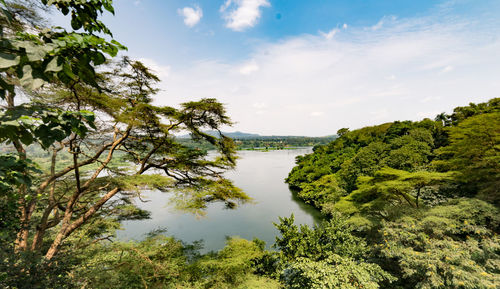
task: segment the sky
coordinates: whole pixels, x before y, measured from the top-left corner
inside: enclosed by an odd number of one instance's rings
[[[485,101],[500,95],[500,1],[496,0],[296,0],[114,0],[116,15],[104,14],[103,19],[113,33],[115,39],[128,47],[127,55],[141,61],[154,70],[161,79],[160,91],[153,101],[159,105],[176,106],[180,103],[210,97],[216,98],[226,105],[227,111],[235,124],[224,131],[241,131],[266,135],[295,135],[322,136],[335,134],[338,129],[345,127],[352,129],[398,120],[418,120],[445,112],[450,113],[454,107]],[[64,26],[64,19],[54,14],[53,23]]]

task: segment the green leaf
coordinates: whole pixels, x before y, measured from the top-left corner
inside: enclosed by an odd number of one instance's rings
[[[77,76],[75,75],[71,69],[71,68],[68,64],[64,63],[66,64],[63,64],[63,70],[62,70],[67,76],[73,80],[77,80]]]
[[[26,88],[32,90],[34,90],[42,86],[45,82],[43,79],[34,77],[34,72],[31,66],[29,65],[24,65],[22,71],[22,76],[20,80],[21,85]]]
[[[117,46],[119,49],[124,50],[128,50],[128,48],[117,41],[113,39],[112,41],[111,39],[111,43]]]
[[[64,14],[62,15],[67,15],[69,12],[69,10],[67,6],[63,6],[61,9],[61,12]]]
[[[77,30],[81,28],[82,26],[82,24],[79,18],[77,17],[72,17],[71,24],[72,28],[75,30]]]
[[[103,64],[106,60],[105,56],[101,53],[99,52],[97,52],[91,55],[93,56],[91,57],[94,64],[94,65],[98,65]]]
[[[63,65],[59,63],[60,58],[57,56],[53,58],[52,59],[49,63],[48,63],[46,67],[45,72],[58,72],[62,70],[63,69]]]
[[[115,14],[114,8],[113,7],[111,3],[112,2],[104,1],[103,4],[104,8],[110,12],[110,13]]]
[[[32,144],[34,139],[32,134],[29,132],[25,130],[22,130],[20,135],[19,136],[20,141],[24,144],[27,145],[28,145]]]
[[[10,54],[0,53],[0,69],[5,69],[14,66],[18,65],[20,62],[20,56],[12,55]]]
[[[53,45],[45,45],[41,46],[29,41],[24,41],[20,43],[19,42],[19,47],[23,47],[26,51],[26,55],[28,58],[28,60],[33,62],[37,61],[41,61],[46,56],[47,52],[53,49]]]

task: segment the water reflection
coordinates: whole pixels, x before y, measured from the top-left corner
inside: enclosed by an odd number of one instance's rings
[[[253,198],[256,202],[243,205],[234,210],[224,209],[224,204],[211,204],[207,209],[205,218],[198,218],[193,215],[176,211],[168,204],[169,194],[153,191],[143,194],[151,201],[138,204],[141,208],[151,211],[151,220],[127,221],[123,223],[125,230],[119,232],[118,238],[125,240],[131,239],[140,240],[150,231],[160,228],[166,228],[168,234],[189,243],[200,239],[204,239],[204,248],[202,252],[221,249],[224,245],[226,236],[238,236],[248,239],[258,238],[265,241],[268,247],[274,243],[277,232],[272,223],[277,222],[279,216],[290,216],[293,212],[297,223],[311,225],[320,220],[320,214],[313,207],[298,200],[296,195],[292,194],[284,180],[293,166],[296,156],[312,152],[308,149],[288,150],[263,152],[257,151],[245,151],[239,152],[240,159],[235,170],[228,172],[226,176]]]

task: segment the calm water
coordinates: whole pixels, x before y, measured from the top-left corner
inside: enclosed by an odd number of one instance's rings
[[[127,221],[123,223],[124,230],[119,232],[118,237],[123,240],[133,239],[138,240],[144,238],[144,234],[156,229],[163,228],[167,229],[166,235],[171,235],[186,242],[192,242],[203,238],[204,244],[203,252],[220,249],[224,246],[226,236],[239,236],[246,239],[252,239],[256,237],[266,242],[268,247],[274,243],[277,232],[272,223],[278,221],[278,216],[289,216],[293,213],[295,217],[296,223],[311,225],[321,219],[318,211],[294,197],[284,182],[287,175],[294,165],[295,157],[311,152],[311,149],[290,150],[262,152],[256,151],[240,151],[236,170],[228,172],[226,176],[255,200],[255,203],[245,204],[233,210],[224,209],[223,204],[210,204],[204,217],[200,218],[191,214],[175,211],[168,201],[170,194],[153,191],[143,195],[150,201],[145,203],[137,203],[142,208],[152,212],[151,219],[139,221]]]

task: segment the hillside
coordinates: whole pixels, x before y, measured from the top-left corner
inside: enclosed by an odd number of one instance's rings
[[[286,180],[302,200],[312,204],[333,220],[340,218],[345,220],[357,235],[363,236],[377,263],[385,270],[399,279],[391,284],[385,283],[381,288],[496,288],[500,281],[500,251],[498,235],[500,231],[500,189],[500,152],[500,97],[488,102],[455,108],[451,115],[441,114],[434,120],[426,119],[419,121],[397,121],[350,131],[346,129],[339,130],[339,138],[328,144],[316,147],[313,153],[298,158],[297,163]]]

